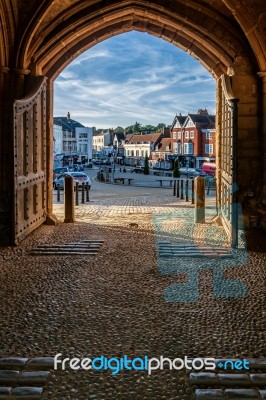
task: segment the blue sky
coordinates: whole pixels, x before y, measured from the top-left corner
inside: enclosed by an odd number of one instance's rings
[[[94,126],[98,128],[114,128],[118,126],[125,127],[134,124],[136,120],[143,125],[150,124],[155,126],[162,121],[167,125],[172,123],[176,113],[185,115],[189,112],[194,113],[200,108],[207,108],[210,113],[215,114],[215,81],[211,74],[197,61],[185,52],[169,43],[163,40],[144,33],[136,32],[129,32],[104,41],[85,52],[73,61],[58,77],[55,82],[54,93],[54,116],[65,116],[69,110],[72,118],[87,126]]]

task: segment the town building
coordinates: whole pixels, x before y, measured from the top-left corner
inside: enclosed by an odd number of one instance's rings
[[[93,138],[93,148],[94,152],[99,152],[103,150],[105,148],[112,146],[113,134],[113,130],[109,129],[105,130],[100,131],[102,132],[98,132],[94,133]]]
[[[92,157],[92,139],[93,129],[88,127],[84,126],[78,122],[70,118],[70,113],[68,113],[66,117],[54,117],[54,158],[57,162],[60,154],[62,165],[64,165],[76,163],[80,163],[84,164],[91,161]]]
[[[199,109],[196,114],[189,114],[186,116],[176,115],[172,124],[171,133],[171,138],[173,158],[178,157],[180,162],[180,166],[184,166],[200,168],[204,162],[215,162],[215,135],[216,131],[215,126],[215,115],[210,115],[206,109]]]
[[[125,164],[132,165],[144,165],[144,161],[146,156],[151,157],[151,153],[153,152],[163,135],[163,132],[147,134],[130,134],[126,136],[124,146]]]
[[[124,164],[124,150],[125,136],[123,132],[117,132],[115,133],[114,134],[113,141],[113,145],[114,155],[117,163],[122,164]]]
[[[170,137],[165,137],[167,138],[161,138],[159,142],[156,145],[154,149],[151,153],[151,159],[150,164],[153,168],[164,169],[171,169],[172,167],[172,163],[169,159],[169,155],[170,157],[172,153],[172,141]]]

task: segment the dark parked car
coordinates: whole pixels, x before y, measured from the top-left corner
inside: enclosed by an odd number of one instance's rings
[[[74,171],[84,171],[84,165],[82,164],[74,164],[73,167],[74,167]]]
[[[130,171],[133,173],[133,172],[136,173],[144,173],[144,167],[140,166],[138,166],[134,168]]]
[[[188,167],[187,172],[188,177],[195,177],[200,176],[205,177],[207,174],[201,170],[197,168],[189,168]]]
[[[186,167],[183,167],[179,168],[179,171],[181,175],[187,175],[187,172],[188,168]]]
[[[53,179],[55,179],[61,175],[62,174],[69,172],[69,168],[67,167],[58,167],[60,168],[55,168],[53,172]]]

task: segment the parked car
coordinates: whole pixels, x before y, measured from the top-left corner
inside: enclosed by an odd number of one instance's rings
[[[80,171],[84,171],[84,165],[82,164],[73,164],[73,171],[75,172]]]
[[[207,175],[206,173],[201,170],[197,168],[188,168],[187,171],[187,176],[190,177],[194,177],[201,176],[203,177]]]
[[[197,168],[193,168],[181,167],[179,170],[181,175],[186,175],[186,176],[191,178],[192,177],[202,176],[206,176],[206,173],[201,170]]]
[[[179,168],[179,170],[180,174],[185,175],[187,175],[187,172],[188,168],[186,167],[183,167]]]
[[[207,162],[203,163],[202,167],[202,171],[206,173],[208,175],[215,176],[216,170],[216,164],[211,162]]]
[[[55,168],[53,172],[53,179],[55,179],[59,177],[61,175],[65,173],[69,172],[69,171],[68,167],[58,167],[60,168]]]
[[[101,163],[101,165],[111,165],[112,164],[110,160],[102,160]]]
[[[73,177],[74,181],[74,184],[75,186],[77,181],[79,185],[80,188],[83,182],[84,184],[88,183],[89,185],[89,189],[91,186],[91,180],[89,176],[82,172],[68,172],[59,176],[58,178],[54,179],[53,184],[54,189],[58,187],[59,184],[60,189],[63,189],[64,187],[64,179],[66,175],[69,175]]]
[[[138,166],[132,169],[131,170],[132,174],[133,172],[136,173],[144,173],[144,167],[140,166]]]

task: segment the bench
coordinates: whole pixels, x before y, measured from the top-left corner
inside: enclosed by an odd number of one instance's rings
[[[173,180],[165,179],[158,179],[160,180],[155,180],[160,182],[160,186],[163,186],[163,182],[169,182],[170,184],[170,188],[172,185]]]
[[[135,180],[133,179],[135,178],[126,178],[128,181],[128,185],[131,185],[131,181]]]
[[[114,178],[114,182],[117,183],[119,182],[123,184],[125,183],[125,180],[128,180],[128,185],[131,185],[131,181],[135,180],[133,179],[135,178],[128,178],[120,177],[116,177],[118,178]]]
[[[119,182],[123,184],[124,184],[125,180],[125,178],[121,177],[116,177],[118,178],[114,178],[114,182],[116,183]]]

